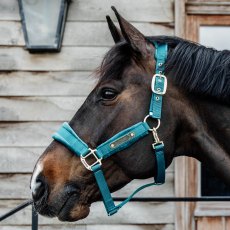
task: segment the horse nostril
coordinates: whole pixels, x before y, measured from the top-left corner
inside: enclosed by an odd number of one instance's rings
[[[65,189],[66,194],[69,196],[75,196],[75,197],[79,196],[80,192],[80,188],[78,186],[74,185],[67,185]]]
[[[45,192],[45,184],[43,180],[39,179],[37,179],[35,185],[33,189],[32,195],[35,202],[42,198]]]

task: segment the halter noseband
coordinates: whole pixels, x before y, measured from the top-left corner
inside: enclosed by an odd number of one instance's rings
[[[58,131],[53,135],[53,139],[61,143],[74,153],[80,158],[83,165],[89,170],[93,172],[102,196],[104,205],[109,216],[113,215],[137,193],[144,188],[154,185],[162,185],[165,181],[165,170],[164,147],[164,143],[158,139],[157,130],[159,128],[162,108],[162,96],[166,93],[167,85],[167,78],[163,75],[165,67],[164,66],[167,56],[167,52],[168,48],[167,44],[163,44],[154,42],[155,48],[156,72],[152,79],[151,89],[152,87],[152,96],[150,104],[149,114],[145,117],[143,122],[140,122],[118,133],[100,145],[95,149],[91,149],[75,132],[65,121]],[[157,172],[154,178],[154,182],[141,186],[122,202],[116,206],[110,192],[101,168],[102,161],[112,155],[128,147],[150,133],[152,132],[154,140],[152,146],[155,151],[155,153]],[[148,118],[157,119],[158,123],[156,127],[150,128],[147,122]],[[90,164],[86,161],[89,156],[93,157],[95,159],[94,163]]]

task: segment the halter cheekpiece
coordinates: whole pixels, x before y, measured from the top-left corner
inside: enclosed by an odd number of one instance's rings
[[[143,122],[140,122],[121,131],[100,145],[96,149],[92,149],[82,140],[79,137],[66,121],[52,137],[57,141],[65,146],[79,157],[80,157],[82,164],[89,170],[93,172],[97,183],[101,193],[104,205],[109,216],[113,215],[137,193],[144,188],[154,185],[162,185],[165,181],[165,169],[164,148],[164,144],[158,137],[157,130],[160,126],[161,113],[162,109],[162,98],[167,89],[167,79],[164,74],[165,64],[167,56],[168,48],[167,44],[154,42],[155,49],[156,71],[152,79],[151,90],[152,88],[152,96],[150,104],[149,114],[145,117]],[[101,166],[103,160],[116,153],[128,147],[151,132],[152,132],[154,141],[152,145],[155,155],[157,172],[154,178],[154,182],[142,186],[135,190],[131,195],[118,205],[115,205],[104,176]],[[158,123],[156,127],[150,128],[147,122],[148,119],[157,119]],[[91,165],[87,161],[88,157],[96,159]]]

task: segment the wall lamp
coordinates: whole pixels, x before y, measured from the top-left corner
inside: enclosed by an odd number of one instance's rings
[[[64,31],[67,14],[69,4],[70,0],[18,0],[22,24],[26,47],[31,53],[46,52],[60,52]]]

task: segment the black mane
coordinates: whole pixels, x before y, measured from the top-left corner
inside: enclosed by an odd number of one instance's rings
[[[169,51],[166,66],[166,75],[170,74],[175,79],[175,83],[188,91],[220,99],[226,101],[230,101],[230,50],[219,51],[176,37],[162,36],[157,36],[153,37],[146,37],[151,42],[156,41],[169,44]],[[114,46],[106,55],[101,65],[100,72],[101,80],[107,78],[116,78],[120,76],[125,68],[130,64],[132,59],[137,61],[139,57],[131,48],[129,44],[123,41]]]
[[[191,92],[195,92],[200,94],[209,95],[219,99],[230,100],[230,51],[228,50],[218,51],[212,48],[208,48],[204,46],[178,38],[172,37],[165,37],[151,37],[150,40],[155,41],[163,42],[167,42],[172,49],[172,50],[169,54],[168,59],[166,65],[166,72],[172,73],[176,83]]]

